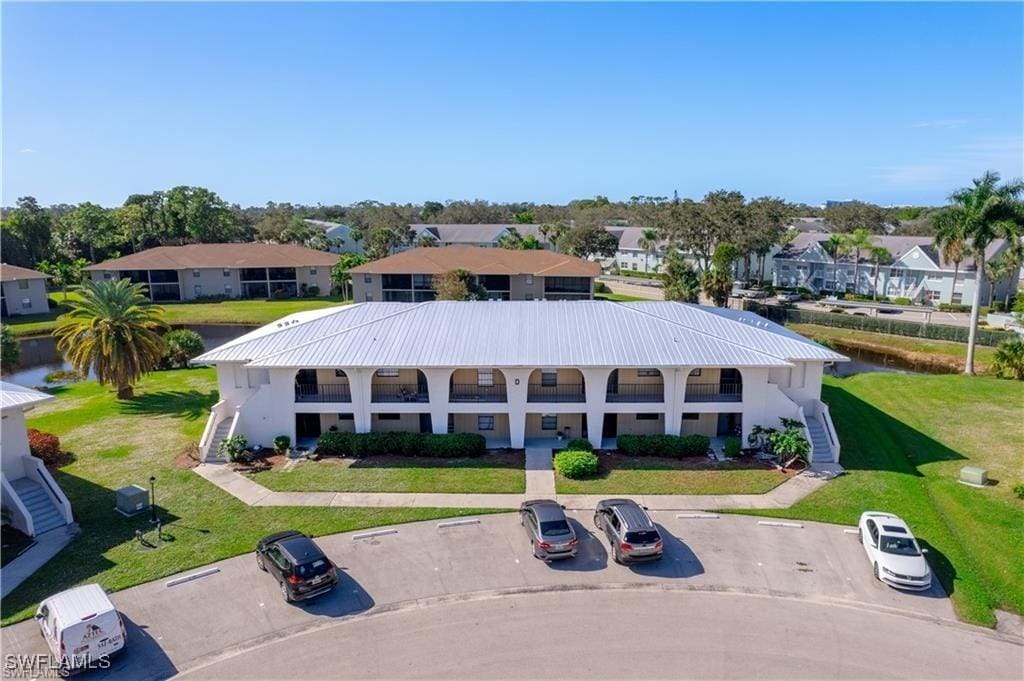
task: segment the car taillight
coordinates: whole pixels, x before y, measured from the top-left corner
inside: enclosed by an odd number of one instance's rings
[[[620,549],[624,551],[632,551],[633,549],[632,545],[628,543],[624,542],[623,541],[620,545]]]
[[[568,546],[571,547],[577,546],[579,544],[579,540],[577,539],[573,539],[573,540],[569,542]]]
[[[295,575],[290,575],[287,579],[288,582],[292,584],[298,584],[301,582],[300,578]]]
[[[662,549],[664,544],[662,540],[660,540],[655,543],[654,549]]]
[[[539,548],[544,549],[546,550],[551,548],[551,544],[547,542],[539,542],[538,544]]]

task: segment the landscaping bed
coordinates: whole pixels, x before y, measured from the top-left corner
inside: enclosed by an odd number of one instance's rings
[[[521,493],[525,491],[525,463],[523,450],[495,450],[482,456],[461,458],[376,455],[362,458],[324,457],[318,460],[302,460],[289,462],[280,457],[272,457],[270,466],[263,470],[246,470],[250,478],[273,491],[371,492],[436,493]]]
[[[769,491],[786,480],[791,475],[779,471],[773,466],[749,458],[714,463],[705,456],[677,458],[651,456],[638,457],[606,452],[598,452],[599,469],[596,475],[587,479],[575,480],[556,474],[556,489],[559,494],[676,494],[680,495],[749,494],[761,494]]]

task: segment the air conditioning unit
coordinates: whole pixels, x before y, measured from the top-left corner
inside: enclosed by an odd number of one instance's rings
[[[144,488],[137,485],[130,485],[117,490],[116,493],[116,510],[123,515],[130,516],[143,512],[149,509],[149,492]]]
[[[987,470],[979,467],[971,466],[966,466],[961,468],[959,481],[964,484],[977,487],[985,487],[988,483]]]

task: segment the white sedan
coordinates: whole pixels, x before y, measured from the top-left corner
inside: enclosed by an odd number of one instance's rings
[[[869,512],[862,513],[858,527],[859,538],[873,566],[874,576],[888,585],[902,589],[925,590],[931,588],[932,574],[924,555],[928,549],[921,549],[905,522],[895,515],[882,512]]]

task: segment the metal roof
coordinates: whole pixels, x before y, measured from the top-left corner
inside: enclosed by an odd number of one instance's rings
[[[201,363],[247,362],[254,367],[330,368],[335,367],[620,367],[695,366],[757,367],[790,366],[793,360],[844,361],[848,358],[749,314],[672,302],[618,303],[588,300],[584,301],[500,301],[400,303],[361,303],[292,315],[203,354],[194,361]]]
[[[17,407],[23,407],[50,400],[55,398],[53,396],[27,387],[11,383],[4,381],[0,381],[0,406],[4,410]]]

